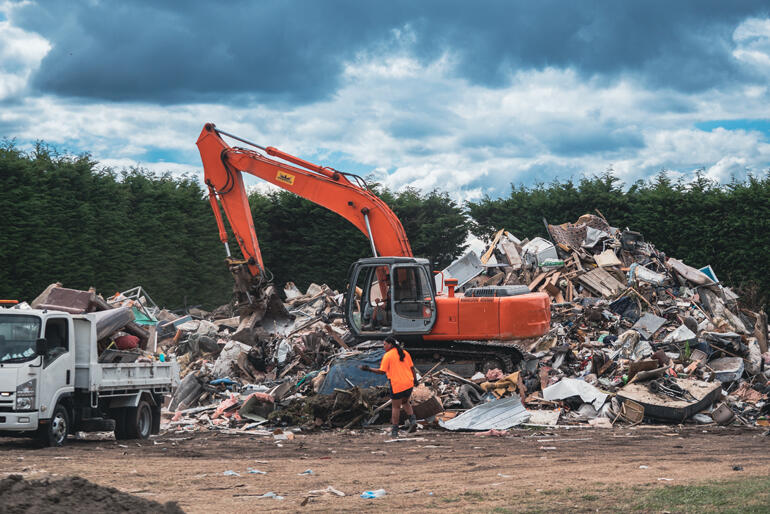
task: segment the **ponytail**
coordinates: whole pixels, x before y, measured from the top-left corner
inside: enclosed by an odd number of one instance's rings
[[[394,346],[394,347],[397,351],[399,356],[399,360],[403,362],[405,357],[405,352],[402,347],[400,342],[398,342],[394,337],[390,336],[385,339],[385,341]]]

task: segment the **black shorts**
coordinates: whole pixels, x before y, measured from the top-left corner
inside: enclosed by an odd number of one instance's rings
[[[392,389],[391,387],[391,392],[390,397],[392,400],[401,399],[408,399],[411,395],[413,388],[410,388],[406,390],[402,391],[398,393],[393,393]]]

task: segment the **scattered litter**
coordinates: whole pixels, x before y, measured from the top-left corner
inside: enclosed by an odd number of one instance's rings
[[[258,498],[265,499],[284,500],[284,497],[276,494],[277,493],[271,492],[267,492],[262,495],[257,497]]]
[[[237,472],[232,470],[227,470],[223,472],[223,475],[228,476],[234,476],[238,477],[242,476]]]
[[[330,485],[324,489],[318,490],[313,490],[309,491],[308,495],[316,496],[323,495],[329,493],[340,497],[344,497],[345,493],[336,489]]]
[[[361,498],[370,499],[378,498],[382,497],[386,495],[386,493],[385,489],[376,489],[378,490],[364,491],[360,496]]]

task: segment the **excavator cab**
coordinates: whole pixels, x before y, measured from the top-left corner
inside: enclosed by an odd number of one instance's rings
[[[376,257],[359,260],[352,265],[349,273],[350,285],[346,298],[345,312],[349,326],[357,338],[380,339],[388,336],[429,334],[436,320],[436,308],[435,291],[427,259],[400,257]]]

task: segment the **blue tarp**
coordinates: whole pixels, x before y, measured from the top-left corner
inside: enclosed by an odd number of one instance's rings
[[[364,365],[368,365],[373,368],[379,368],[382,357],[384,354],[384,349],[376,349],[361,354],[357,354],[346,358],[340,357],[332,363],[323,383],[318,392],[320,394],[333,394],[335,388],[342,389],[350,389],[351,386],[348,381],[354,385],[363,388],[388,385],[388,381],[385,375],[360,370],[357,366]]]

